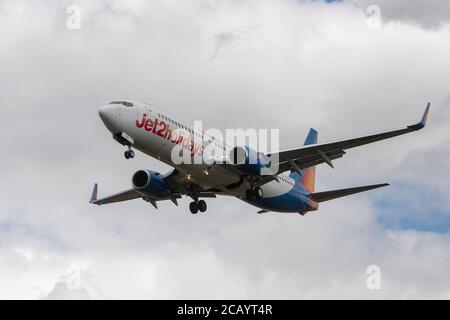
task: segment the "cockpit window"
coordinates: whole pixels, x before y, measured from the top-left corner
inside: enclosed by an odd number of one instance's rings
[[[133,107],[134,105],[133,103],[124,101],[113,101],[109,103],[110,105],[113,104],[121,104],[128,107]]]

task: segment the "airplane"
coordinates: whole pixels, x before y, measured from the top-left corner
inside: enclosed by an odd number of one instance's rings
[[[104,198],[98,198],[98,184],[95,184],[90,203],[97,205],[103,205],[137,199],[142,199],[158,209],[158,202],[171,201],[178,206],[178,200],[184,196],[192,199],[189,205],[190,212],[194,214],[206,212],[207,206],[204,198],[215,198],[219,195],[232,196],[244,201],[260,209],[259,214],[270,212],[295,213],[303,215],[309,212],[318,210],[320,203],[387,186],[387,183],[378,184],[319,192],[315,192],[315,169],[317,165],[326,164],[333,168],[333,161],[344,156],[349,149],[420,130],[425,127],[430,107],[429,102],[420,122],[400,129],[328,143],[318,143],[318,132],[311,128],[302,147],[277,152],[265,153],[259,152],[247,146],[230,146],[207,135],[203,131],[195,130],[154,107],[146,103],[129,100],[117,100],[101,107],[98,112],[101,119],[116,141],[127,148],[124,155],[127,160],[135,157],[134,149],[168,164],[173,169],[164,174],[146,169],[137,171],[132,177],[132,188]],[[202,154],[206,144],[211,144],[224,151],[226,160],[221,162],[216,160],[198,164],[185,163],[177,164],[172,159],[173,148],[178,146],[189,151],[191,156]],[[277,168],[269,174],[261,174],[261,169],[273,166]],[[273,164],[271,159],[277,159],[277,163]]]

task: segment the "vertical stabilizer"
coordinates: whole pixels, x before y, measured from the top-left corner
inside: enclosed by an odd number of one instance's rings
[[[303,185],[309,192],[313,193],[315,189],[315,173],[316,169],[315,166],[303,170],[303,179],[302,183]],[[310,145],[317,144],[318,140],[318,133],[315,129],[311,128],[305,140],[304,145]]]
[[[301,184],[308,192],[313,193],[315,189],[315,166],[302,170],[292,170],[289,176],[294,179],[297,183]],[[310,145],[317,144],[318,140],[318,133],[315,129],[311,128],[305,140],[304,145]]]

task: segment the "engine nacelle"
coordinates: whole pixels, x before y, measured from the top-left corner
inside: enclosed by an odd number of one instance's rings
[[[164,177],[160,173],[152,171],[146,170],[140,170],[135,173],[132,178],[132,185],[135,190],[142,194],[155,198],[165,198],[169,196],[171,192],[167,183]]]
[[[232,165],[233,164],[237,170],[244,174],[257,176],[261,174],[261,169],[265,168],[270,167],[270,158],[269,158],[263,154],[256,151],[248,147],[238,147],[240,146],[232,148],[229,158]]]

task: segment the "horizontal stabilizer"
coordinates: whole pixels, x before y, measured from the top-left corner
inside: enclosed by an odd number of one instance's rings
[[[347,196],[354,194],[371,190],[378,188],[388,186],[389,184],[387,183],[383,183],[385,184],[380,184],[365,186],[336,190],[328,191],[324,192],[314,193],[311,194],[311,199],[316,202],[323,202]]]

